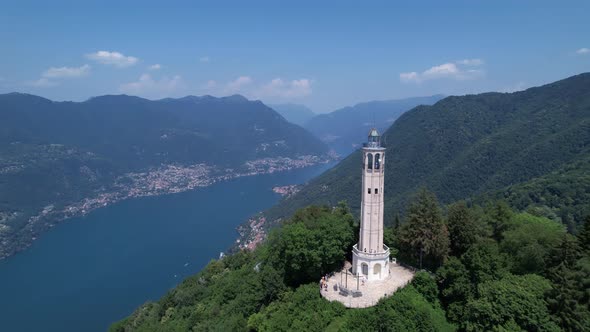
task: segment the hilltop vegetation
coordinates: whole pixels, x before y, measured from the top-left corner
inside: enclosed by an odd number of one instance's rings
[[[56,102],[32,95],[13,93],[0,95],[0,205],[0,259],[25,247],[43,231],[65,217],[89,209],[83,205],[86,199],[93,199],[92,206],[99,206],[130,195],[138,195],[138,191],[152,190],[176,181],[173,191],[194,186],[197,180],[204,184],[215,175],[222,176],[226,173],[254,173],[278,158],[305,158],[322,155],[327,152],[327,147],[302,128],[287,122],[277,113],[258,101],[250,101],[238,95],[222,98],[190,96],[178,99],[165,99],[154,101],[124,95],[96,97],[84,102]],[[142,188],[134,187],[134,182],[142,182]]]
[[[200,273],[188,279],[156,302],[144,304],[129,317],[111,326],[110,332],[153,331],[457,331],[582,331],[590,328],[590,300],[586,291],[590,285],[590,217],[578,238],[568,234],[562,225],[552,220],[514,211],[504,202],[487,202],[482,206],[459,202],[443,210],[433,194],[422,190],[411,203],[414,214],[407,217],[402,226],[386,229],[386,242],[402,261],[418,266],[417,252],[424,252],[424,265],[430,272],[418,272],[411,283],[369,309],[346,309],[341,303],[329,302],[320,296],[318,281],[323,274],[339,269],[354,243],[359,229],[345,204],[333,208],[312,206],[296,212],[292,218],[270,234],[266,242],[253,251],[242,251],[212,262]],[[420,232],[421,228],[428,229],[439,228],[441,232]]]
[[[520,210],[551,217],[564,223],[573,231],[580,225],[589,208],[590,140],[590,74],[585,73],[550,84],[514,93],[489,93],[446,98],[431,106],[419,106],[403,114],[383,135],[382,142],[386,142],[385,210],[387,223],[392,223],[396,214],[402,213],[409,197],[421,187],[427,187],[436,192],[441,202],[447,204],[460,199],[473,199],[479,202],[486,197],[505,198]],[[267,219],[271,221],[267,226],[272,228],[273,222],[289,216],[298,208],[312,204],[333,205],[342,200],[348,201],[353,211],[358,212],[360,201],[360,155],[358,150],[328,172],[313,180],[298,193],[286,199],[266,212]]]
[[[452,331],[453,327],[447,322],[439,305],[428,302],[421,293],[412,286],[381,302],[378,307],[353,311],[347,310],[341,303],[331,303],[322,298],[319,293],[318,281],[321,275],[339,269],[354,243],[357,232],[353,224],[353,218],[344,204],[334,209],[314,206],[298,211],[290,221],[270,235],[267,242],[253,251],[243,251],[212,262],[200,273],[188,279],[157,302],[145,304],[129,317],[111,327],[111,332],[128,331],[282,331],[366,330],[368,324],[413,330],[417,325],[442,331]],[[425,317],[426,321],[416,322],[418,317]],[[428,282],[433,286],[434,280],[428,277]],[[357,320],[362,320],[363,324],[357,324]]]

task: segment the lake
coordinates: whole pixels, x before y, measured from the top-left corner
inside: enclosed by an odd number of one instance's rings
[[[178,194],[130,199],[96,210],[85,216],[68,220],[43,235],[27,250],[0,262],[0,322],[2,331],[64,331],[105,331],[110,324],[127,316],[142,303],[156,300],[188,276],[197,272],[233,244],[238,235],[235,228],[250,216],[275,204],[281,197],[271,191],[273,186],[303,183],[334,165],[328,164],[285,172],[241,178]]]

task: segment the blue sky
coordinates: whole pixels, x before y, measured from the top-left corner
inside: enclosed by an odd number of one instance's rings
[[[417,1],[413,2],[375,1],[267,1],[217,1],[213,2],[179,1],[154,2],[146,1],[22,1],[2,1],[0,15],[0,93],[16,91],[36,94],[56,100],[84,100],[92,96],[125,93],[154,99],[171,96],[212,94],[218,96],[238,93],[270,103],[291,102],[305,104],[318,113],[365,101],[437,94],[461,94],[491,91],[513,91],[553,81],[590,70],[590,1]]]

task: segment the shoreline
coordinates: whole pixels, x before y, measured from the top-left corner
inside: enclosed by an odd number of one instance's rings
[[[29,232],[28,240],[21,246],[9,252],[0,252],[0,260],[6,259],[26,249],[46,231],[69,219],[84,216],[93,211],[128,199],[173,194],[210,186],[216,183],[248,176],[254,176],[282,172],[314,166],[331,162],[334,158],[326,158],[322,156],[306,155],[295,159],[287,157],[264,158],[245,162],[239,169],[226,168],[222,170],[214,171],[215,166],[203,164],[197,164],[185,166],[172,164],[164,165],[141,172],[127,173],[117,178],[113,184],[92,196],[59,208],[52,204],[43,207],[40,212],[27,220],[26,225],[21,231],[15,234],[15,238]]]

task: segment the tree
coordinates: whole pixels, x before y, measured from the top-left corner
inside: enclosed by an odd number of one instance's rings
[[[383,299],[374,307],[366,309],[347,310],[343,327],[338,331],[432,331],[454,331],[455,327],[446,320],[444,312],[440,307],[429,302],[411,285],[408,285],[395,293],[391,297]]]
[[[451,205],[448,210],[447,223],[449,229],[451,254],[457,256],[462,255],[471,245],[477,241],[479,230],[475,219],[464,201],[459,202]]]
[[[492,229],[492,236],[496,241],[500,241],[502,238],[502,234],[507,228],[510,220],[513,214],[512,210],[505,201],[500,200],[493,203],[489,204],[485,207],[485,219]]]
[[[324,274],[340,269],[346,256],[354,242],[353,225],[353,218],[344,205],[333,209],[326,207],[312,206],[298,211],[291,220],[284,224],[282,228],[269,236],[269,247],[266,253],[265,263],[284,272],[284,278],[287,285],[295,287],[304,283],[316,281]]]
[[[552,268],[562,264],[569,269],[573,268],[582,255],[582,251],[577,238],[570,234],[564,233],[561,237],[560,241],[555,247],[551,249],[550,254],[548,260],[549,267]]]
[[[416,289],[427,301],[436,306],[440,305],[438,298],[438,288],[436,282],[432,276],[428,272],[420,271],[415,274],[414,278],[411,283]]]
[[[470,279],[469,272],[461,261],[455,257],[451,257],[437,270],[436,277],[439,288],[443,305],[446,309],[448,318],[454,322],[460,322],[465,313],[464,310],[466,302],[475,296],[475,291]]]
[[[408,209],[406,220],[400,231],[399,241],[400,245],[400,250],[404,250],[407,255],[413,260],[418,262],[420,269],[424,264],[430,267],[436,267],[441,265],[447,257],[449,252],[449,235],[447,227],[442,217],[438,202],[434,194],[423,188],[411,203]]]
[[[533,273],[542,274],[546,268],[551,250],[559,243],[566,231],[563,225],[547,218],[534,216],[527,213],[514,214],[511,219],[507,230],[503,233],[501,245],[502,250],[510,255],[513,266],[513,272],[520,274]]]
[[[581,250],[576,238],[569,234],[564,234],[560,243],[553,251],[551,257],[551,261],[553,265],[547,272],[548,278],[553,282],[553,287],[546,295],[546,299],[550,310],[555,321],[566,331],[577,331],[590,330],[590,311],[587,304],[588,302],[585,291],[590,285],[590,266],[585,266],[585,259],[579,259],[582,257]]]
[[[466,253],[462,255],[461,260],[468,272],[469,279],[475,288],[487,281],[498,280],[508,274],[508,264],[506,256],[500,252],[499,248],[496,242],[491,239],[485,239],[471,247]]]
[[[447,317],[454,322],[460,322],[464,321],[467,314],[466,306],[468,302],[478,297],[479,286],[483,283],[498,280],[509,274],[506,265],[506,260],[503,254],[500,253],[498,246],[492,239],[487,239],[473,245],[461,258],[452,257],[437,271],[436,276],[440,291],[442,302],[447,311]]]
[[[550,281],[536,275],[515,276],[509,274],[500,280],[494,280],[488,281],[478,286],[478,297],[467,302],[465,319],[462,323],[462,327],[467,331],[489,331],[508,330],[512,331],[517,328],[528,331],[560,331],[559,327],[551,321],[546,305],[543,299],[544,293],[551,288]]]
[[[569,268],[563,263],[550,270],[549,277],[553,283],[553,288],[547,292],[546,300],[550,311],[555,321],[566,331],[585,331],[590,330],[590,313],[587,306],[581,303],[584,295],[581,280],[584,276],[583,273]]]
[[[590,254],[590,216],[589,214],[586,218],[581,230],[578,235],[578,240],[582,250],[586,251],[589,256]]]
[[[335,320],[341,319],[340,317],[344,315],[346,311],[344,306],[338,302],[328,302],[321,297],[318,290],[317,283],[299,286],[295,291],[290,291],[286,293],[278,300],[272,303],[261,311],[250,316],[248,320],[248,326],[251,330],[260,331],[324,331]]]
[[[399,230],[399,229],[401,225],[401,221],[398,213],[396,213],[394,219],[393,223],[393,227],[396,231]]]

